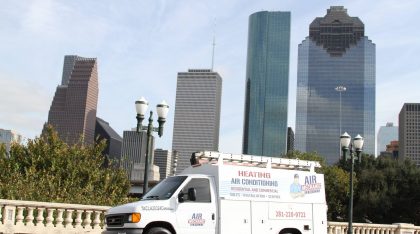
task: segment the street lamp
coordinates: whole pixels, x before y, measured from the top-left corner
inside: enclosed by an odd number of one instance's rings
[[[342,92],[345,92],[346,91],[346,87],[341,85],[342,86],[338,86],[334,89],[338,92],[339,92],[339,134],[341,134],[342,128]]]
[[[361,162],[361,158],[360,154],[361,154],[364,141],[363,137],[362,137],[358,134],[353,140],[353,144],[351,144],[351,137],[346,131],[344,134],[340,136],[340,143],[342,148],[344,161],[346,158],[346,153],[349,149],[350,153],[351,161],[350,182],[350,192],[349,205],[348,230],[347,234],[352,234],[353,232],[352,224],[353,210],[353,180],[354,164],[354,160],[353,149],[354,147],[359,161],[360,162]]]
[[[152,133],[157,131],[160,138],[163,134],[163,126],[166,121],[167,113],[168,115],[169,108],[168,104],[164,101],[157,105],[156,109],[158,116],[158,128],[153,127],[153,111],[150,112],[149,122],[147,126],[142,126],[142,122],[148,107],[148,101],[143,97],[135,102],[135,105],[137,114],[136,118],[137,120],[137,126],[136,130],[138,134],[143,130],[147,131],[147,140],[146,149],[145,162],[144,171],[143,192],[143,196],[145,195],[148,189],[148,164],[149,152],[151,147]]]

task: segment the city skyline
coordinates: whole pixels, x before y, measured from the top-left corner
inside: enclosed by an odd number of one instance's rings
[[[416,65],[417,55],[420,51],[420,45],[417,41],[420,30],[410,26],[417,18],[416,11],[420,4],[414,1],[407,1],[397,4],[392,1],[381,1],[369,4],[363,1],[288,3],[281,4],[276,1],[248,2],[237,1],[221,2],[206,1],[202,2],[186,1],[177,4],[161,1],[151,3],[117,4],[105,1],[101,4],[79,2],[63,3],[52,1],[35,1],[30,4],[19,2],[9,2],[0,9],[0,21],[2,26],[0,50],[5,56],[0,66],[0,92],[4,94],[0,102],[0,123],[2,128],[13,129],[30,138],[40,134],[43,124],[47,119],[48,109],[62,70],[62,57],[67,54],[76,54],[87,57],[97,57],[99,61],[100,90],[97,114],[107,120],[119,133],[135,125],[135,111],[132,103],[140,96],[148,97],[150,103],[158,103],[162,99],[166,99],[171,107],[175,104],[176,72],[193,67],[210,68],[213,31],[216,31],[215,69],[224,77],[224,87],[222,97],[220,151],[237,153],[241,151],[243,119],[244,85],[246,62],[247,19],[250,14],[262,10],[291,11],[291,34],[288,126],[294,127],[296,91],[297,46],[307,34],[307,26],[316,16],[323,15],[331,5],[343,5],[353,15],[360,17],[366,25],[366,34],[377,44],[377,127],[389,122],[397,122],[399,111],[404,102],[416,102],[420,97],[416,90],[419,69]],[[173,108],[169,115],[164,136],[155,142],[158,147],[169,149],[172,141]],[[42,59],[31,59],[36,54],[42,55]],[[389,95],[391,91],[405,95]]]

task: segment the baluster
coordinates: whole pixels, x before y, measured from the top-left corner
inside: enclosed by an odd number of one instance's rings
[[[72,214],[74,210],[68,210],[70,209],[66,210],[66,214],[65,225],[66,228],[71,227],[72,227],[73,217],[72,219]]]
[[[26,223],[26,226],[34,226],[34,222],[33,224],[34,219],[33,212],[34,211],[34,207],[27,207],[27,211],[28,213],[25,219]]]
[[[93,229],[98,229],[100,228],[99,224],[101,223],[100,218],[102,212],[100,211],[95,211],[95,217],[93,221]]]
[[[56,208],[48,208],[47,211],[46,223],[46,227],[51,227],[55,226],[53,224],[54,219],[53,217],[53,213],[55,209]]]
[[[36,220],[37,220],[37,224],[35,225],[39,226],[43,225],[44,217],[43,218],[43,213],[45,209],[46,208],[40,207],[38,207],[38,214]]]
[[[82,220],[81,218],[83,211],[84,210],[76,210],[76,215],[77,213],[75,221],[75,228],[77,228],[81,227]]]
[[[55,226],[60,228],[63,227],[64,227],[63,222],[64,221],[63,217],[64,209],[57,209],[57,215],[56,222]]]
[[[92,211],[88,210],[85,211],[85,216],[86,216],[83,222],[84,229],[85,228],[92,228],[91,225],[91,217]]]
[[[4,207],[0,206],[0,225],[3,221],[2,218],[3,208]]]
[[[16,225],[24,225],[23,219],[24,221],[23,211],[25,207],[17,207]]]

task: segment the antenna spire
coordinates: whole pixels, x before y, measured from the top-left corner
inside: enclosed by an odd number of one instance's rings
[[[214,65],[215,48],[215,31],[216,23],[216,19],[214,19],[213,36],[212,51],[212,60],[211,67],[211,71],[213,71]]]

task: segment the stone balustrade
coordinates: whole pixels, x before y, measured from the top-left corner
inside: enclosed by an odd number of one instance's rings
[[[413,224],[397,223],[389,225],[385,224],[379,224],[357,223],[353,223],[353,233],[356,234],[420,234],[420,226],[414,226]],[[328,234],[347,234],[347,230],[348,224],[347,222],[328,222]]]
[[[72,204],[39,202],[30,201],[8,200],[0,199],[0,233],[29,233],[38,234],[68,233],[70,234],[83,233],[100,234],[104,229],[104,213],[111,207],[103,206],[96,206]]]
[[[71,204],[10,200],[4,200],[0,199],[0,234],[19,233],[46,234],[64,233],[75,234],[83,233],[98,234],[102,232],[105,228],[104,219],[104,213],[111,207]],[[353,223],[353,234],[420,234],[420,226],[415,226],[411,224],[397,223],[388,225],[384,224]],[[328,222],[328,234],[347,234],[347,222]]]

